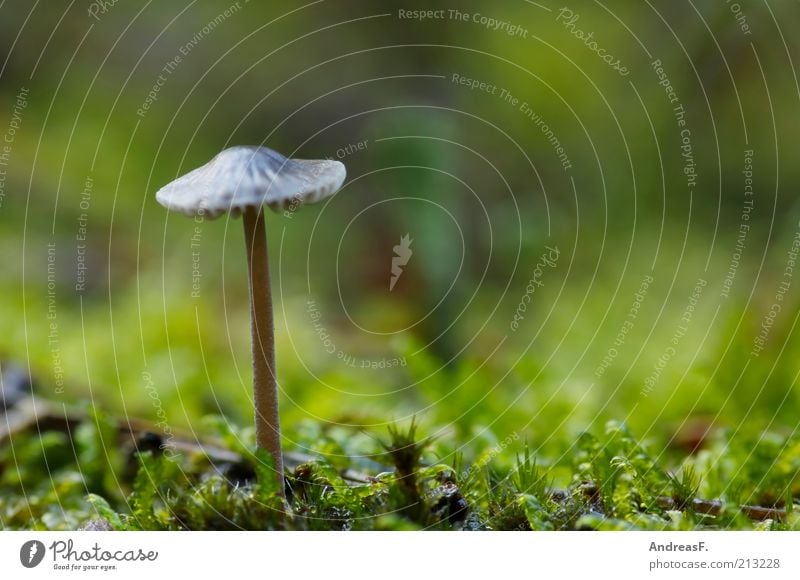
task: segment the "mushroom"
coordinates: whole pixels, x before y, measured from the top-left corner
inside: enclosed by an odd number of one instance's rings
[[[339,190],[346,176],[345,166],[338,161],[290,159],[267,147],[237,146],[222,151],[206,164],[182,176],[160,189],[156,195],[157,201],[166,208],[189,216],[215,218],[225,213],[235,217],[243,215],[249,277],[256,438],[258,447],[266,449],[272,457],[281,495],[283,493],[283,463],[281,451],[279,413],[275,361],[273,314],[263,207],[267,206],[274,211],[295,211],[302,203],[313,203],[329,196]]]

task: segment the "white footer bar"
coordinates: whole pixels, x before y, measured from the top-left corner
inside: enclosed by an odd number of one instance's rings
[[[800,532],[694,532],[672,533],[625,532],[362,532],[340,533],[308,532],[76,532],[72,533],[0,532],[0,568],[3,578],[93,577],[122,579],[167,578],[179,574],[198,574],[197,578],[261,578],[323,578],[327,580],[373,578],[384,580],[419,578],[543,578],[568,573],[570,577],[596,578],[599,571],[616,579],[667,578],[771,578],[800,578]]]

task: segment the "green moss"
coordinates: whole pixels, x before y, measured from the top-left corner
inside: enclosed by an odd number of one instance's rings
[[[209,431],[228,454],[224,461],[207,456],[201,449],[173,456],[151,451],[126,456],[112,444],[117,427],[101,413],[93,413],[72,431],[73,440],[61,431],[31,432],[14,435],[13,443],[0,447],[0,527],[7,529],[73,530],[99,519],[118,530],[228,530],[249,529],[334,530],[436,529],[451,530],[596,530],[800,529],[800,520],[790,500],[796,493],[800,444],[796,437],[765,436],[734,438],[721,432],[702,452],[679,461],[656,456],[623,425],[612,422],[601,433],[580,435],[571,454],[558,463],[538,458],[527,445],[519,454],[507,449],[496,452],[490,461],[484,453],[470,466],[463,462],[464,446],[444,438],[419,437],[417,425],[391,428],[388,441],[367,437],[377,446],[369,464],[384,467],[354,482],[353,469],[364,464],[363,458],[343,467],[341,455],[332,463],[319,456],[297,464],[287,473],[287,502],[278,495],[267,453],[252,450],[249,431],[240,431],[222,419],[208,420]],[[780,516],[757,522],[740,511],[744,503],[765,508],[781,508]],[[562,488],[555,481],[566,472],[570,476]],[[452,458],[450,464],[435,460],[436,456]]]

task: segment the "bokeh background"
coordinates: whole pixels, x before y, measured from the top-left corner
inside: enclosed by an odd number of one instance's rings
[[[246,426],[252,415],[246,268],[241,220],[194,221],[168,212],[154,201],[157,189],[233,144],[264,144],[292,157],[341,159],[349,169],[344,190],[324,203],[267,219],[275,300],[279,375],[287,447],[299,448],[336,428],[352,435],[415,417],[432,433],[489,445],[514,435],[547,456],[563,453],[576,434],[616,418],[656,442],[691,440],[712,426],[736,431],[794,431],[798,412],[798,302],[800,279],[794,242],[800,233],[800,87],[797,73],[799,4],[795,2],[531,2],[522,0],[415,3],[367,0],[192,2],[7,1],[0,4],[0,352],[3,362],[30,369],[41,397],[71,406],[89,400],[117,415],[165,421],[173,428],[202,432],[201,416],[217,413]],[[407,234],[414,241],[402,275],[390,290],[393,250]],[[409,10],[438,10],[422,20]]]

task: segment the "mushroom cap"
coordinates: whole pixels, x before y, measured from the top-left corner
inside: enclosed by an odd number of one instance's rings
[[[290,159],[267,147],[249,146],[236,146],[222,151],[206,164],[176,179],[156,192],[156,200],[167,209],[191,216],[201,216],[213,219],[225,213],[236,217],[247,207],[267,206],[276,212],[288,207],[293,210],[305,203],[314,203],[333,194],[340,189],[346,175],[345,167],[341,162],[330,160],[312,160]]]

